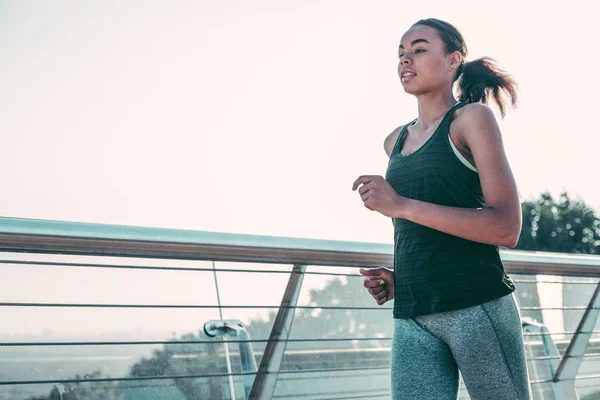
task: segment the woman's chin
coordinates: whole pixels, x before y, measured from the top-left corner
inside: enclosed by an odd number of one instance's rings
[[[405,92],[405,93],[413,95],[415,95],[420,92],[415,88],[410,85],[404,85],[404,84],[402,85]]]
[[[429,90],[418,85],[413,84],[415,83],[409,82],[401,82],[403,88],[405,92],[405,93],[417,96]]]

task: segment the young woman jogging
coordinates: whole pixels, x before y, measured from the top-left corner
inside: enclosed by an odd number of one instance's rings
[[[379,268],[359,271],[366,276],[364,285],[380,306],[393,299],[394,331],[392,345],[392,399],[421,400],[457,399],[459,387],[459,371],[472,400],[525,400],[531,398],[520,317],[513,293],[515,286],[504,270],[498,251],[498,246],[515,247],[521,228],[521,210],[515,182],[504,152],[500,131],[493,112],[486,104],[492,99],[503,116],[508,106],[516,103],[516,84],[488,58],[466,62],[467,48],[460,32],[450,24],[436,19],[417,21],[402,37],[399,48],[398,74],[405,92],[415,96],[418,102],[418,118],[394,130],[383,142],[389,159],[386,176],[363,175],[354,182],[353,190],[358,190],[365,207],[394,219],[394,270]]]

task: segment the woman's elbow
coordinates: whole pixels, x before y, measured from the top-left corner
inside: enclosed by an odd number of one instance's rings
[[[502,246],[509,248],[515,248],[518,244],[521,232],[522,222],[520,214],[518,218],[512,218],[512,223],[508,224],[507,225],[505,232],[502,239]]]
[[[497,232],[499,236],[496,244],[503,247],[511,248],[515,248],[518,244],[521,232],[522,222],[522,216],[520,211],[517,213],[511,210],[510,212],[499,212],[497,216],[498,218],[497,223],[500,228]]]
[[[517,232],[512,232],[507,235],[503,240],[503,243],[500,244],[503,246],[509,248],[515,248],[517,245],[519,241],[520,235],[520,230]]]

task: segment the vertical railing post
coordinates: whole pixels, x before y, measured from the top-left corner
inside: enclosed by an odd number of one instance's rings
[[[209,320],[204,325],[204,332],[206,336],[211,337],[222,336],[224,341],[227,335],[237,337],[239,337],[239,347],[241,367],[243,375],[245,394],[245,398],[248,398],[253,382],[257,370],[252,343],[250,336],[242,322],[238,320]],[[232,378],[231,373],[228,373],[229,378]]]
[[[266,347],[251,390],[248,399],[255,400],[270,400],[274,392],[282,360],[288,340],[303,279],[306,266],[302,265],[295,265],[291,274]]]
[[[543,345],[544,356],[548,358],[548,371],[550,376],[554,376],[557,370],[559,363],[560,353],[546,326],[534,320],[527,318],[523,318],[522,321],[523,330],[532,333],[539,334],[541,340]],[[567,396],[568,391],[563,387],[561,387],[561,383],[553,382],[554,400],[577,400],[577,394]],[[533,370],[537,371],[535,364],[532,364]]]
[[[599,315],[600,315],[600,281],[594,292],[571,341],[558,366],[553,378],[553,382],[559,382],[569,396],[575,397],[565,397],[577,399],[575,387],[575,379],[582,362]]]
[[[223,342],[225,353],[225,358],[228,377],[229,388],[231,399],[235,400],[235,390],[232,373],[229,349],[225,336],[223,336]],[[220,319],[223,320],[223,316],[217,275],[217,271],[216,266],[213,260],[212,263],[214,278],[216,294]]]
[[[253,349],[249,334],[245,328],[244,328],[239,331],[239,337],[241,341],[239,346],[241,366],[243,375],[245,394],[248,399],[255,377],[255,374],[257,370],[257,367]]]

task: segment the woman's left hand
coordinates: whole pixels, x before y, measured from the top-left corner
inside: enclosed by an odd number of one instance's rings
[[[406,199],[397,194],[393,188],[389,184],[382,176],[372,175],[362,175],[354,182],[352,190],[354,191],[360,186],[359,192],[366,208],[373,211],[376,211],[390,218],[397,218],[400,214]]]

